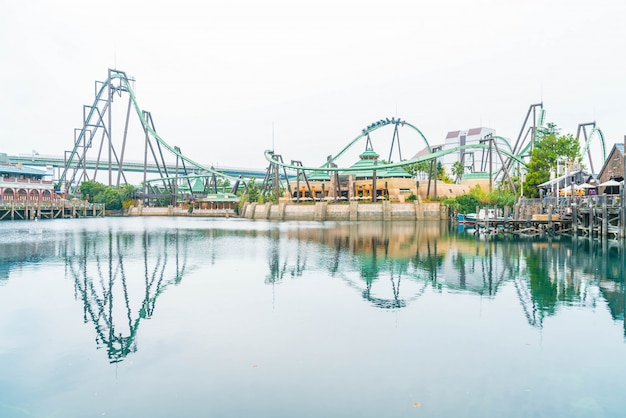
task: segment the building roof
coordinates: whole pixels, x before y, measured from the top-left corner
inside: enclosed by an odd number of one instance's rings
[[[0,164],[0,173],[13,174],[21,174],[41,176],[51,175],[44,170],[31,167],[23,166],[12,165],[8,165]]]
[[[611,157],[614,153],[616,151],[620,154],[623,159],[624,157],[624,144],[622,143],[618,143],[614,144],[606,159],[603,163],[601,170],[599,172],[598,177],[601,179],[611,159]]]
[[[348,175],[354,175],[357,179],[362,178],[372,178],[373,174],[379,155],[369,147],[359,157],[361,159],[351,166],[351,168],[358,168],[360,170],[341,173]],[[413,176],[401,167],[396,167],[387,169],[381,168],[376,168],[376,178],[409,178]]]
[[[564,186],[569,186],[571,183],[571,178],[576,175],[580,173],[585,181],[595,181],[594,175],[583,169],[578,169],[571,172],[567,174],[557,177],[553,179],[537,185],[538,188],[550,188],[557,185],[560,189]]]
[[[240,198],[236,195],[231,193],[217,193],[215,194],[208,194],[206,198],[202,198],[196,200],[199,202],[238,202]]]

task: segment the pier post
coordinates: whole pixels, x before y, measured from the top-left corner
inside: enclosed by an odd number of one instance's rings
[[[548,229],[553,228],[552,219],[553,209],[553,205],[551,204],[549,205],[548,206]]]
[[[606,199],[603,199],[602,208],[602,222],[601,229],[602,229],[601,233],[602,237],[606,237],[608,234],[608,223],[607,208],[607,204]]]
[[[315,205],[314,216],[314,220],[324,221],[326,220],[326,216],[327,202],[322,201],[324,202],[316,202]]]
[[[387,200],[384,200],[382,203],[383,215],[383,220],[391,220],[391,202]],[[443,206],[444,205],[440,206],[443,207]]]
[[[623,177],[621,189],[621,214],[622,234],[622,238],[626,238],[626,135],[624,135],[624,151],[622,164],[623,166]],[[626,325],[626,319],[625,322],[625,327]]]
[[[571,212],[572,219],[572,224],[571,224],[574,237],[575,236],[577,236],[578,232],[578,222],[577,211],[577,207],[576,203],[572,203],[572,214]]]
[[[349,206],[349,220],[352,221],[357,221],[358,219],[358,205],[359,205],[357,201],[350,201]]]

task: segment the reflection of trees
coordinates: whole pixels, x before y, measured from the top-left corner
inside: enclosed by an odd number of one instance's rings
[[[607,241],[602,242],[585,240],[571,241],[565,237],[542,240],[522,240],[498,236],[486,239],[423,223],[383,222],[339,224],[331,228],[297,229],[287,232],[288,237],[307,243],[307,251],[319,251],[319,256],[312,257],[334,277],[340,277],[372,305],[381,308],[400,308],[421,295],[427,286],[440,290],[467,292],[493,298],[503,284],[512,282],[529,325],[541,327],[546,316],[554,315],[561,305],[596,306],[599,296],[605,299],[614,318],[624,321],[624,245],[607,245]],[[282,278],[285,271],[298,271],[300,275],[305,267],[300,263],[293,264],[285,254],[292,254],[289,249],[273,244],[271,251],[270,276]],[[317,244],[315,249],[310,248],[311,241]]]
[[[141,321],[149,318],[153,315],[158,297],[170,286],[180,282],[185,271],[186,239],[179,236],[179,231],[150,233],[144,231],[137,241],[135,233],[114,233],[110,231],[104,236],[100,235],[96,237],[84,235],[80,237],[77,250],[72,248],[75,243],[70,240],[66,241],[66,268],[74,279],[76,295],[84,303],[84,320],[92,322],[95,328],[97,345],[106,347],[110,362],[120,362],[130,353],[136,351],[136,336]]]

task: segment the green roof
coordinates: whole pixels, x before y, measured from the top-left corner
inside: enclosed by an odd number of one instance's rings
[[[368,148],[359,156],[361,159],[351,166],[351,168],[357,168],[360,170],[341,173],[347,175],[354,175],[357,179],[362,178],[372,178],[375,165],[379,156],[376,152]],[[386,169],[380,168],[376,169],[376,178],[412,178],[411,174],[407,172],[401,167],[391,167],[393,168]]]
[[[206,198],[197,199],[197,201],[206,202],[238,202],[240,198],[236,195],[231,193],[215,193],[213,194],[208,194]]]
[[[462,175],[462,178],[465,179],[482,179],[489,178],[489,173],[485,172],[475,172],[473,173],[466,173]]]

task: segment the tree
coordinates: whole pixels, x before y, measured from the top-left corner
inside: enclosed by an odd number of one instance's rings
[[[124,202],[131,200],[134,200],[135,196],[137,190],[135,186],[129,184],[125,184],[120,186],[118,190],[120,197],[121,201]]]
[[[456,161],[453,165],[451,170],[453,175],[455,176],[455,179],[456,183],[459,183],[464,173],[465,169],[463,165],[460,161]]]
[[[97,194],[94,198],[94,203],[104,203],[106,209],[111,210],[118,210],[122,208],[122,204],[118,190],[112,187],[106,186],[103,192]]]
[[[81,199],[87,200],[92,203],[95,202],[94,197],[103,192],[104,192],[106,186],[101,183],[93,181],[85,181],[80,184],[80,189]]]
[[[427,174],[430,167],[430,161],[420,161],[418,162],[404,167],[405,171],[406,171],[414,176],[419,179],[423,179],[427,178]]]
[[[580,147],[578,141],[570,134],[557,136],[559,131],[552,122],[536,142],[528,166],[528,171],[524,185],[524,195],[527,197],[538,197],[539,193],[537,187],[538,185],[547,181],[550,179],[550,171],[556,169],[559,158],[563,158],[570,162],[581,162]]]
[[[442,181],[445,183],[453,183],[448,174],[446,169],[441,162],[438,162],[437,165],[436,169],[437,173],[437,179]]]

